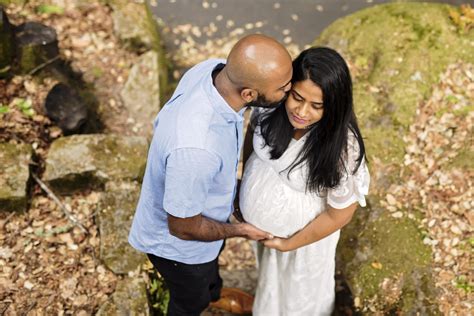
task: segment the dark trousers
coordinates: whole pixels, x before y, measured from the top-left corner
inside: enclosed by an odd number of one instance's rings
[[[186,264],[148,254],[148,257],[155,268],[163,278],[170,292],[170,301],[168,307],[168,316],[198,316],[206,309],[211,301],[217,301],[220,297],[220,293],[222,286],[222,280],[219,274],[218,258],[210,262],[201,264]]]

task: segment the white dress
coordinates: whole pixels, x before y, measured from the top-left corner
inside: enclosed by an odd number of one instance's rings
[[[285,170],[294,160],[306,140],[308,133],[297,141],[293,139],[289,147],[278,160],[271,160],[268,146],[263,147],[264,141],[257,126],[253,141],[254,152],[246,164],[239,197],[241,210],[245,220],[259,228],[280,237],[289,237],[303,228],[330,205],[334,208],[342,209],[356,202],[365,207],[365,196],[368,192],[370,178],[366,164],[362,163],[355,175],[350,174],[345,176],[338,187],[319,195],[305,192],[306,167],[299,167],[289,174]],[[258,282],[253,310],[253,315],[284,316],[300,316],[331,315],[334,306],[335,294],[335,253],[339,235],[339,230],[321,240],[290,252],[283,252],[257,245]],[[352,133],[348,143],[348,157],[346,165],[347,170],[353,170],[358,156],[358,144]]]

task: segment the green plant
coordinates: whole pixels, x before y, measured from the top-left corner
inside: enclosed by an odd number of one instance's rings
[[[167,312],[169,301],[169,292],[165,284],[163,279],[155,273],[151,273],[150,277],[151,281],[150,283],[149,290],[150,299],[154,315],[165,316]]]
[[[0,114],[4,114],[9,112],[9,108],[6,106],[0,103]]]
[[[14,105],[18,107],[25,116],[30,117],[34,116],[35,114],[35,112],[33,108],[32,107],[32,103],[30,99],[15,98],[12,102],[13,104]]]
[[[64,8],[55,5],[51,5],[43,4],[36,7],[36,11],[41,14],[63,14],[64,12]]]
[[[460,275],[454,280],[454,284],[456,288],[464,290],[466,293],[470,293],[472,292],[474,288],[474,284],[468,280],[468,278],[464,275]]]

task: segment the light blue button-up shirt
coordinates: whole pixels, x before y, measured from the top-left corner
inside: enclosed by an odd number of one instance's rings
[[[188,264],[197,264],[211,261],[216,258],[222,245],[222,240],[210,242],[182,240],[170,234],[168,227],[167,214],[182,218],[194,216],[200,213],[204,216],[220,222],[226,222],[233,211],[233,201],[236,189],[237,169],[243,137],[243,110],[239,113],[235,112],[225,101],[213,85],[212,71],[225,60],[213,59],[201,63],[190,69],[181,79],[173,95],[157,116],[154,125],[154,133],[148,155],[147,165],[136,212],[129,237],[129,242],[133,247],[142,252]]]

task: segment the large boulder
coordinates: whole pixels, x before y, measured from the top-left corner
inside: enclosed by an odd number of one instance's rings
[[[152,124],[153,120],[160,108],[160,91],[159,76],[158,53],[152,50],[140,56],[139,61],[132,67],[127,81],[123,89],[120,93],[125,106],[128,110],[132,119],[136,122],[140,130],[145,135],[149,136],[152,132]]]
[[[99,316],[146,316],[150,315],[150,309],[147,297],[146,284],[144,280],[138,277],[126,278],[118,282],[116,289],[109,300],[103,305],[101,307],[96,315]]]
[[[47,182],[58,192],[65,194],[84,188],[103,187],[108,180],[141,180],[144,172],[148,144],[146,139],[142,137],[130,137],[114,135],[94,134],[87,135],[76,135],[60,138],[51,144],[45,164],[45,172],[42,179]]]
[[[25,210],[27,202],[27,184],[29,177],[29,163],[31,159],[32,149],[30,145],[23,144],[19,145],[4,143],[0,143],[0,211],[12,211]]]
[[[385,163],[399,164],[404,154],[404,144],[402,138],[413,120],[419,102],[425,99],[430,92],[433,84],[438,81],[440,73],[444,71],[448,65],[459,60],[473,61],[472,47],[474,39],[474,31],[462,34],[450,18],[450,10],[458,10],[450,5],[420,3],[399,3],[374,6],[338,20],[325,29],[314,44],[332,47],[340,52],[352,66],[352,73],[354,77],[354,98],[358,118],[361,123],[367,142],[369,158],[376,158]]]
[[[116,274],[125,274],[136,269],[147,260],[145,255],[137,251],[130,246],[128,242],[128,236],[140,191],[140,186],[138,182],[109,182],[106,186],[105,193],[100,204],[100,211],[97,216],[100,235],[100,257],[106,266]]]
[[[459,61],[474,62],[472,51],[474,40],[474,31],[464,32],[449,16],[458,9],[448,5],[419,3],[398,3],[375,6],[361,11],[336,21],[323,32],[314,44],[332,47],[342,54],[351,67],[354,83],[354,100],[357,114],[365,140],[372,179],[368,208],[358,210],[351,224],[343,230],[338,250],[338,262],[355,297],[356,306],[365,311],[385,313],[398,312],[405,314],[437,314],[435,286],[430,269],[432,262],[431,250],[423,243],[424,234],[420,230],[419,213],[410,203],[407,210],[391,198],[389,202],[397,206],[389,209],[385,202],[392,187],[403,184],[401,177],[407,145],[403,140],[410,132],[410,126],[414,122],[419,106],[432,94],[432,89],[448,66]],[[393,213],[394,208],[402,211]]]

